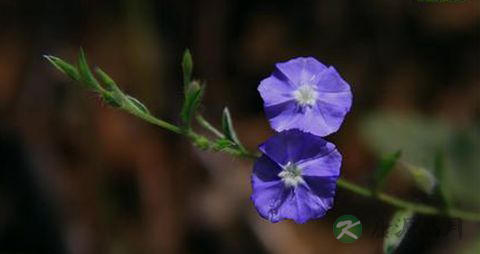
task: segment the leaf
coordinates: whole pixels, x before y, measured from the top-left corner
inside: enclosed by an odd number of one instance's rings
[[[121,106],[112,95],[111,93],[103,93],[102,96],[103,100],[108,104],[111,106],[116,108]]]
[[[105,86],[107,91],[104,91],[103,88],[101,89],[102,95],[107,102],[112,105],[116,106],[111,103],[108,101],[113,100],[118,106],[124,105],[124,104],[126,100],[130,100],[120,89],[117,85],[116,83],[108,74],[98,67],[95,70],[98,76],[102,82]]]
[[[48,55],[44,55],[45,60],[46,59],[55,67],[60,71],[68,76],[73,79],[78,81],[80,78],[80,76],[78,72],[76,67],[66,62],[60,58],[54,56]]]
[[[224,134],[226,138],[236,144],[239,148],[243,149],[243,147],[240,142],[238,138],[234,129],[230,113],[227,107],[225,107],[223,112],[222,119],[223,134]]]
[[[150,114],[150,113],[147,107],[143,104],[137,99],[131,96],[127,95],[126,94],[126,98],[139,110],[146,114]]]
[[[480,157],[478,153],[480,149],[480,125],[474,123],[464,128],[458,128],[452,123],[446,122],[438,118],[415,114],[401,114],[390,111],[382,111],[362,116],[360,127],[361,133],[368,146],[380,156],[384,155],[384,151],[402,150],[402,161],[421,167],[433,173],[435,168],[434,159],[439,150],[443,152],[444,162],[443,176],[437,178],[438,184],[448,195],[453,203],[464,203],[475,209],[480,209],[480,195],[472,190],[478,186],[478,179],[480,179]]]
[[[432,194],[435,186],[436,186],[437,181],[435,177],[431,172],[426,169],[422,167],[413,165],[406,163],[405,164],[405,165],[407,169],[413,178],[415,182],[416,185],[423,191],[428,194]]]
[[[185,93],[185,98],[180,115],[181,115],[181,118],[186,126],[189,127],[191,122],[192,118],[199,106],[204,93],[204,84],[203,86],[199,85],[197,81],[192,81],[188,86],[188,88]]]
[[[388,228],[388,232],[384,240],[384,244],[383,249],[385,254],[393,254],[398,247],[401,243],[408,231],[412,225],[413,219],[414,214],[412,210],[397,210],[390,221],[390,227]]]
[[[114,80],[105,72],[100,68],[98,66],[95,70],[97,74],[108,91],[113,91],[117,89],[119,89]]]
[[[183,56],[182,63],[183,74],[185,93],[188,89],[188,87],[191,81],[193,66],[193,62],[191,54],[189,50],[190,49],[186,49]]]
[[[98,91],[102,89],[100,85],[91,72],[87,62],[86,56],[83,50],[84,49],[80,49],[80,52],[78,56],[77,63],[80,76],[80,80],[84,82],[88,87]]]
[[[124,94],[120,89],[114,80],[106,73],[101,69],[98,66],[95,70],[100,79],[105,86],[107,90],[103,92],[103,96],[106,101],[111,105],[116,106],[122,106],[124,105],[128,107],[127,105],[133,106],[135,109],[140,111],[146,114],[150,114],[148,108],[137,99],[129,95]]]
[[[380,161],[380,162],[375,172],[374,176],[376,189],[378,190],[382,188],[388,176],[392,171],[397,161],[401,155],[401,151],[400,150],[388,155]]]

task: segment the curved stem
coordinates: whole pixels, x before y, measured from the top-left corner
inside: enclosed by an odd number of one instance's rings
[[[138,110],[134,107],[128,105],[124,107],[121,107],[126,111],[150,123],[166,129],[175,133],[180,134],[185,134],[185,132],[179,127],[175,125],[165,121],[159,119],[151,115]]]
[[[407,201],[381,192],[376,193],[369,189],[351,182],[343,178],[339,178],[337,181],[337,186],[338,186],[363,196],[376,198],[384,203],[400,208],[409,209],[419,214],[432,215],[443,215],[451,217],[458,217],[469,220],[476,221],[480,221],[480,214],[478,213],[464,211],[456,209],[450,209],[446,211],[433,206],[412,202]]]

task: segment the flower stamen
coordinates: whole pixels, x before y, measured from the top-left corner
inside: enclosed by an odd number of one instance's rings
[[[301,175],[302,170],[296,165],[292,162],[288,162],[285,166],[284,168],[278,175],[287,187],[296,187],[299,183],[303,183],[303,179]]]
[[[298,89],[293,92],[293,96],[299,105],[304,106],[312,106],[315,104],[318,97],[318,92],[311,85],[307,84],[300,86]]]

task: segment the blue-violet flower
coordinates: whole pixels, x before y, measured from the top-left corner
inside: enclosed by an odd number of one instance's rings
[[[332,206],[336,187],[336,181],[339,177],[342,157],[334,145],[315,135],[294,129],[278,133],[259,147],[263,154],[255,163],[252,176],[253,191],[251,198],[257,210],[262,217],[271,221],[276,222],[286,219],[291,219],[298,223],[304,223],[308,220],[323,217]]]
[[[272,75],[262,80],[258,88],[260,94],[263,99],[265,112],[270,121],[272,128],[279,132],[284,130],[295,129],[295,128],[321,136],[326,136],[337,131],[342,123],[352,104],[352,94],[349,85],[344,81],[333,67],[328,67],[311,57],[299,57],[288,61],[276,64],[276,69]]]

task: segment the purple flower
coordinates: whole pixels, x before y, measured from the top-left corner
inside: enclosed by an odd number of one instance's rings
[[[312,57],[299,57],[286,62],[276,64],[276,71],[270,76],[262,80],[258,88],[260,94],[264,101],[264,106],[266,114],[270,121],[272,128],[279,132],[284,130],[295,129],[295,128],[321,136],[326,136],[337,131],[342,123],[352,104],[352,94],[350,90],[350,86],[344,81],[333,67],[327,67]]]
[[[326,141],[320,137],[298,130],[289,130],[278,133],[259,147],[263,154],[255,163],[252,178],[253,191],[251,198],[257,210],[262,217],[272,222],[276,222],[286,219],[291,219],[298,223],[304,223],[308,220],[323,217],[327,211],[333,206],[333,199],[335,194],[336,182],[339,176],[342,157],[333,144]]]

